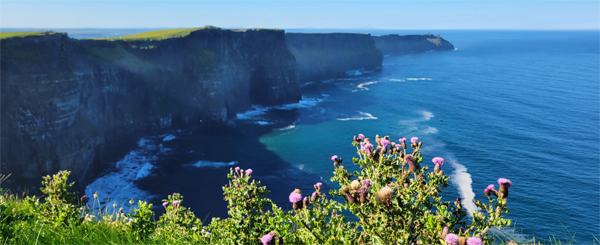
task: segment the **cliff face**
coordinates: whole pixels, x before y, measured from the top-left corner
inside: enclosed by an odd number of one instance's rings
[[[426,52],[432,50],[453,50],[454,46],[449,42],[438,35],[436,36],[431,34],[423,35],[404,35],[402,36],[394,34],[389,35],[375,36],[373,38],[378,49],[385,55],[403,55],[415,53]]]
[[[188,36],[155,41],[140,41],[74,40],[61,33],[51,35],[1,39],[1,107],[2,173],[14,173],[11,179],[34,178],[63,169],[70,169],[77,181],[81,181],[100,150],[109,145],[125,140],[134,140],[143,135],[169,128],[222,123],[254,104],[270,105],[297,102],[301,97],[294,56],[286,48],[284,32],[275,30],[246,30],[234,31],[212,28],[195,31]]]
[[[347,71],[362,69],[374,69],[381,66],[383,58],[382,53],[377,49],[373,40],[369,34],[330,33],[316,34],[292,33],[286,33],[286,39],[287,47],[296,59],[298,67],[298,75],[301,82],[317,81],[319,80],[343,77],[347,76]]]

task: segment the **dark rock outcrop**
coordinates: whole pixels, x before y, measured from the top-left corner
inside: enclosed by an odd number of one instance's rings
[[[102,148],[127,140],[136,140],[141,136],[173,128],[222,123],[254,104],[272,105],[297,102],[301,97],[294,56],[286,48],[284,31],[278,30],[226,30],[215,28],[207,28],[192,32],[189,36],[153,41],[74,40],[62,33],[5,39],[1,39],[1,173],[13,173],[12,179],[31,179],[63,169],[71,170],[76,181],[85,183],[84,176]]]
[[[431,34],[421,35],[404,35],[390,34],[388,35],[374,36],[373,39],[377,48],[385,55],[403,55],[430,51],[453,50],[454,46],[449,42],[438,35],[436,36]]]
[[[295,56],[298,67],[298,74],[300,82],[305,82],[316,81],[335,78],[346,77],[348,71],[363,69],[371,70],[381,66],[383,58],[382,53],[377,49],[373,40],[369,34],[333,33],[320,33],[316,34],[294,33],[286,33],[286,40],[287,46],[291,53]]]

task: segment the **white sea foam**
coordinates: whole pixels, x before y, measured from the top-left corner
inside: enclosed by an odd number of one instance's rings
[[[176,136],[172,134],[170,134],[168,135],[163,138],[163,142],[170,141],[176,139]]]
[[[463,165],[456,161],[453,156],[449,156],[446,160],[455,168],[450,179],[452,183],[456,186],[462,199],[461,201],[462,205],[467,211],[470,217],[476,211],[478,210],[474,203],[475,192],[474,194],[471,184],[472,184],[471,174],[467,173],[467,168]]]
[[[308,98],[303,96],[301,100],[299,102],[295,103],[287,104],[279,106],[272,107],[272,108],[279,109],[283,109],[285,110],[290,109],[307,108],[312,107],[323,101],[323,99],[317,98]]]
[[[232,166],[238,163],[237,161],[225,162],[220,162],[206,161],[202,161],[202,160],[192,164],[188,164],[183,166],[189,167],[193,167],[202,168],[206,167],[219,168],[223,167]]]
[[[286,127],[279,129],[282,130],[288,130],[292,129],[296,127],[297,126],[293,124],[291,125],[290,125]]]
[[[378,81],[371,81],[369,82],[362,83],[357,86],[358,89],[351,91],[353,92],[360,91],[358,90],[363,90],[367,91],[370,89],[364,86],[366,86],[378,83]]]
[[[242,120],[250,120],[255,118],[266,113],[267,112],[269,108],[264,107],[259,105],[252,105],[252,109],[249,110],[245,112],[239,113],[236,114],[236,118]]]
[[[116,171],[107,174],[99,178],[87,186],[85,192],[90,199],[89,203],[91,208],[94,205],[93,194],[97,192],[99,200],[103,202],[108,199],[110,203],[116,202],[119,206],[123,205],[125,209],[130,207],[123,204],[132,198],[135,200],[146,200],[153,197],[149,192],[140,189],[135,185],[134,181],[148,176],[151,174],[154,167],[153,163],[158,159],[157,152],[156,137],[141,138],[138,142],[138,148],[136,148],[115,164]],[[99,207],[96,201],[95,207]]]
[[[398,79],[392,78],[387,80],[390,80],[388,81],[397,82],[405,82],[405,80],[403,79]]]
[[[423,116],[423,120],[428,121],[432,118],[435,117],[433,113],[428,111],[420,111],[419,113]]]
[[[424,131],[423,129],[423,133],[429,134],[433,134],[438,133],[438,129],[433,127],[427,127]]]
[[[257,121],[254,123],[261,125],[266,125],[273,124],[271,122],[263,121]]]
[[[363,120],[374,119],[378,119],[378,118],[373,116],[372,114],[359,111],[359,116],[355,117],[347,118],[338,118],[337,120],[343,121],[354,120]]]
[[[411,81],[430,81],[433,79],[429,78],[406,78],[406,80]]]

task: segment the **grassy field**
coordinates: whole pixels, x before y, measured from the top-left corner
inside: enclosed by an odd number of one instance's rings
[[[176,29],[161,30],[142,33],[130,35],[116,37],[106,38],[97,38],[103,40],[126,40],[124,41],[132,40],[130,41],[137,40],[150,40],[150,41],[167,39],[170,38],[175,38],[188,36],[192,32],[201,29],[205,29],[206,27],[200,28]]]
[[[40,31],[36,31],[32,32],[4,32],[0,33],[0,39],[10,38],[15,37],[22,37],[36,35],[46,35],[55,33],[56,32]]]

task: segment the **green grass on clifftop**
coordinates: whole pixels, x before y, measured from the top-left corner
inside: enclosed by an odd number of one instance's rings
[[[188,36],[191,32],[202,29],[206,29],[210,27],[203,27],[201,28],[175,29],[160,30],[156,31],[147,32],[136,34],[123,36],[108,38],[98,38],[104,40],[123,40],[127,41],[142,40],[160,40],[172,38],[176,38]]]
[[[3,39],[16,37],[35,36],[33,35],[39,36],[53,34],[56,32],[40,31],[34,31],[32,32],[4,32],[0,33],[0,39]]]

